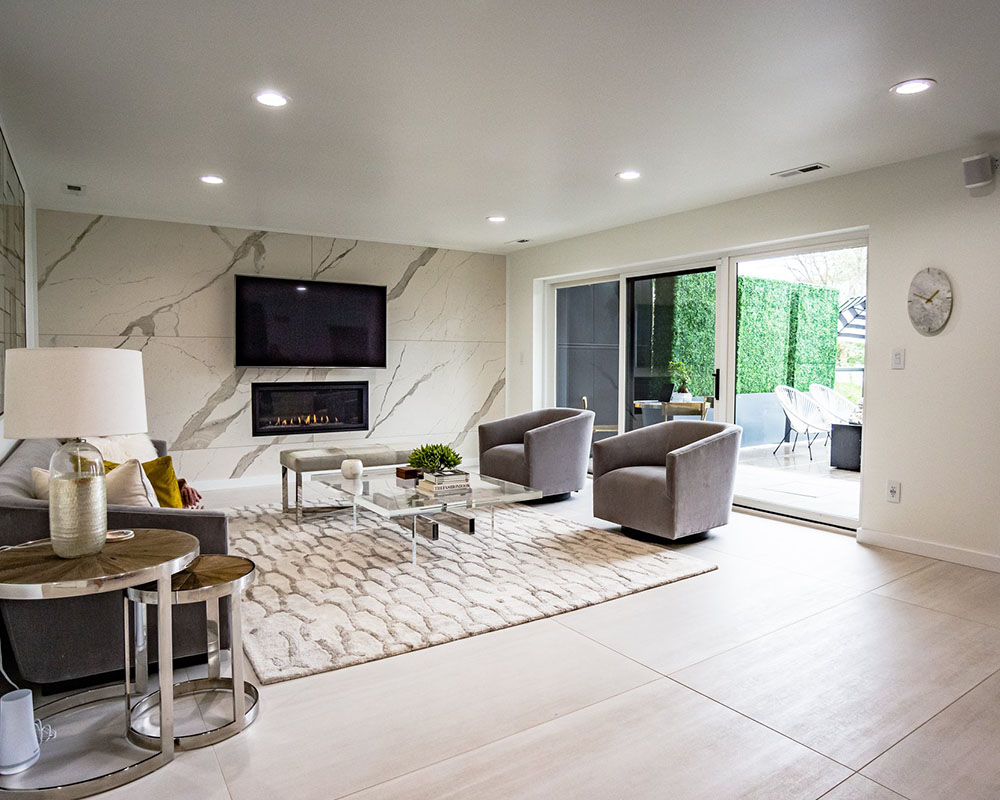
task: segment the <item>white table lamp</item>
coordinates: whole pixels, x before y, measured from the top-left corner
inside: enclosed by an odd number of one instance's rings
[[[103,458],[96,448],[82,440],[86,437],[132,434],[147,432],[145,397],[141,352],[103,348],[19,348],[6,351],[4,437],[13,439],[44,438],[71,439],[53,454],[50,464],[50,531],[53,549],[60,557],[73,558],[98,553],[104,545],[107,532],[107,508]]]

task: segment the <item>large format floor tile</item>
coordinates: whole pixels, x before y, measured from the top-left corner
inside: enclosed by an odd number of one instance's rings
[[[689,547],[684,552],[715,561],[720,568],[711,573],[628,596],[615,602],[596,605],[555,617],[557,621],[664,674],[668,674],[828,608],[859,594],[858,590],[777,569],[720,552]]]
[[[712,531],[702,543],[705,547],[760,561],[792,571],[868,591],[936,562],[930,559],[898,551],[861,545],[851,536],[834,534],[800,525],[773,520],[746,513],[733,513],[729,525]]]
[[[558,798],[606,800],[610,798],[708,800],[755,798],[770,800],[813,800],[850,774],[845,768],[671,681],[665,679],[360,793],[356,800],[456,798],[483,800],[551,800]]]
[[[262,688],[261,719],[243,734],[215,747],[234,800],[286,797],[331,799],[406,773],[584,707],[657,678],[656,674],[548,619],[375,662]]]
[[[1000,667],[1000,630],[882,597],[869,594],[848,601],[836,607],[674,674],[675,679],[856,770],[866,764]]]
[[[944,797],[959,800],[996,800],[1000,794],[1000,675],[995,674],[864,769],[865,774],[903,794],[911,800],[939,800]]]
[[[860,774],[856,774],[823,796],[820,800],[907,800],[900,795],[866,778]]]
[[[102,800],[175,800],[182,798],[197,798],[201,800],[230,800],[230,796],[218,761],[212,749],[206,749],[177,753],[174,761],[148,776],[121,788],[99,795]]]
[[[993,572],[944,562],[934,562],[929,566],[880,588],[877,593],[882,595],[997,627],[1000,627],[1000,573]]]

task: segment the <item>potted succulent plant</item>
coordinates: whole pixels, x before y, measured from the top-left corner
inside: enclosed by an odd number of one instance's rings
[[[424,473],[439,473],[446,470],[452,470],[460,464],[462,460],[461,456],[452,448],[444,444],[425,444],[413,450],[408,461],[409,466],[417,469]]]
[[[675,388],[673,399],[679,402],[687,402],[692,400],[692,396],[688,387],[688,384],[692,379],[691,369],[683,361],[677,360],[669,362],[668,371]]]

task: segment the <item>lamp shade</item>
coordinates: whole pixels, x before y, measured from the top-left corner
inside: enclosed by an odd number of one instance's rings
[[[5,438],[82,438],[147,432],[145,395],[141,352],[106,348],[17,348],[6,351],[3,427]]]

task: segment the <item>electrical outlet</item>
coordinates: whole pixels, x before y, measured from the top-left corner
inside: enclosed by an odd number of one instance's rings
[[[905,369],[905,348],[899,347],[891,349],[891,369],[896,370],[901,370]]]
[[[888,480],[886,488],[886,501],[892,503],[900,503],[901,495],[901,482],[897,480]]]

